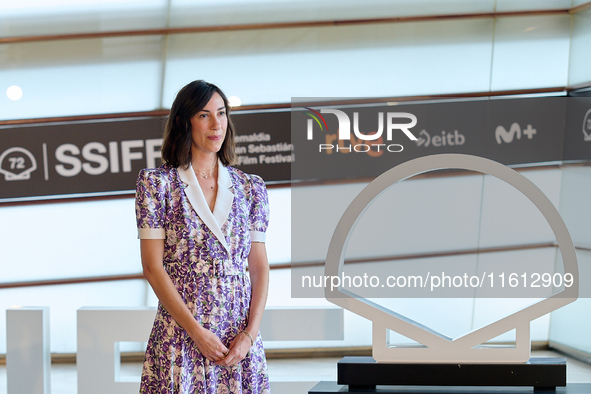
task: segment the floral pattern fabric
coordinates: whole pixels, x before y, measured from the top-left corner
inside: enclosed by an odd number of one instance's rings
[[[247,258],[250,251],[251,237],[265,233],[268,223],[268,199],[265,185],[261,178],[230,167],[219,167],[227,172],[231,183],[228,188],[233,195],[230,211],[225,221],[219,225],[225,239],[222,243],[200,217],[193,201],[188,198],[186,190],[189,186],[181,180],[178,169],[163,164],[161,168],[141,170],[138,178],[136,193],[136,216],[141,238],[143,228],[161,236],[151,236],[147,238],[164,238],[165,248],[163,264],[185,303],[202,326],[216,334],[226,346],[247,324],[251,290],[250,280],[246,270]],[[191,394],[196,393],[219,394],[223,393],[270,394],[266,361],[261,336],[257,334],[254,344],[244,360],[235,366],[227,367],[219,366],[205,358],[183,328],[179,326],[159,302],[156,316],[147,347],[141,380],[140,393],[159,394]]]

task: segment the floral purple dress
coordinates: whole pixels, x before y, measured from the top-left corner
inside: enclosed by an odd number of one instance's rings
[[[251,290],[250,280],[246,267],[252,241],[264,242],[268,219],[268,199],[265,185],[261,178],[218,163],[218,191],[213,213],[209,208],[192,168],[173,168],[165,164],[161,168],[141,170],[138,178],[136,196],[136,214],[140,239],[164,239],[165,247],[163,265],[189,309],[202,325],[217,335],[226,346],[247,324]],[[266,361],[261,336],[257,335],[254,343],[245,359],[236,366],[224,367],[216,365],[205,358],[183,328],[178,325],[159,303],[153,328],[148,342],[141,380],[140,393],[160,394],[227,393],[270,394]]]

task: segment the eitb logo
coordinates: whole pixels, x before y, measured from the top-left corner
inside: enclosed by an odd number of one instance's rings
[[[417,117],[411,113],[401,112],[377,112],[377,130],[364,133],[360,131],[360,117],[359,112],[353,112],[353,135],[351,131],[351,122],[348,114],[343,111],[335,109],[322,108],[319,112],[311,108],[306,107],[306,114],[310,117],[307,121],[307,140],[314,140],[315,134],[314,129],[320,129],[320,132],[324,132],[324,141],[318,145],[318,151],[330,154],[334,152],[343,153],[367,153],[371,156],[380,156],[384,152],[400,152],[405,148],[400,144],[392,142],[395,131],[400,131],[411,141],[418,140],[409,130],[417,124]],[[325,119],[322,114],[332,114],[336,116],[338,123],[338,131],[330,133]]]

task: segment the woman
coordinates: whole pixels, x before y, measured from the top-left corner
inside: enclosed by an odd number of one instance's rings
[[[177,393],[269,393],[269,382],[262,340],[258,332],[268,292],[268,265],[264,241],[268,220],[268,200],[265,185],[260,177],[246,174],[229,166],[234,160],[234,129],[228,116],[229,106],[226,97],[218,87],[203,81],[194,81],[180,90],[172,106],[165,130],[162,148],[163,165],[159,168],[142,170],[137,181],[136,210],[144,275],[159,299],[157,314],[147,347],[139,392],[152,394]]]

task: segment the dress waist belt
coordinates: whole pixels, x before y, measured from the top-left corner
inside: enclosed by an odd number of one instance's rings
[[[245,262],[234,262],[230,260],[216,259],[208,261],[200,261],[196,263],[197,269],[194,269],[189,272],[184,271],[180,272],[176,271],[182,264],[176,261],[165,262],[165,266],[167,266],[167,271],[171,277],[187,276],[202,277],[200,276],[215,277],[222,277],[241,276],[246,275]]]

